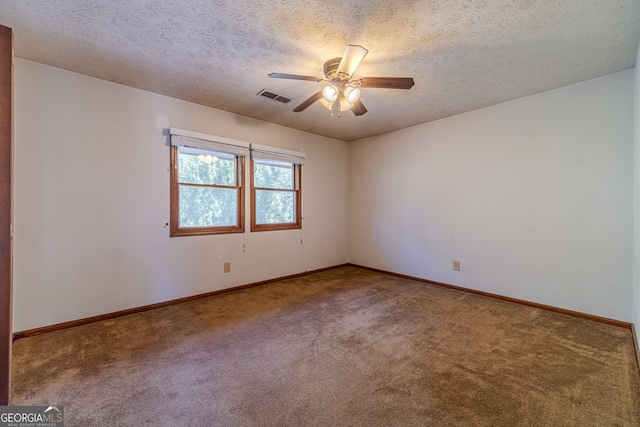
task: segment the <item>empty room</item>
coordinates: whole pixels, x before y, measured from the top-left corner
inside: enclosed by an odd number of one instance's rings
[[[0,10],[0,427],[40,420],[48,426],[640,426],[640,95],[640,3],[636,0],[391,0],[313,1],[291,0],[135,0],[128,2],[77,0],[4,0]]]

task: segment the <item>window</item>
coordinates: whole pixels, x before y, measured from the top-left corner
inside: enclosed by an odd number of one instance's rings
[[[296,154],[268,152],[270,148],[253,144],[251,150],[252,155],[251,178],[251,231],[259,231],[293,229],[298,229],[302,227],[301,185],[303,157],[299,157],[303,153],[291,152]]]
[[[170,236],[177,236],[244,232],[244,208],[243,171],[246,148],[176,135],[171,135],[171,191]]]

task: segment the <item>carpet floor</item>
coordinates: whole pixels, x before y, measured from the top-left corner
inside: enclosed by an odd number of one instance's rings
[[[352,267],[344,267],[141,313],[18,340],[13,347],[12,405],[64,405],[65,426],[486,426],[640,426],[640,379],[630,330]]]

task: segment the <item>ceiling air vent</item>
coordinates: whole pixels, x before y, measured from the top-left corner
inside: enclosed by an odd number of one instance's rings
[[[261,96],[262,96],[285,104],[290,102],[292,99],[288,97],[281,95],[267,89],[263,89],[256,95]]]

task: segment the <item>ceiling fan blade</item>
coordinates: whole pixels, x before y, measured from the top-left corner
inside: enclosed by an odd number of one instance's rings
[[[322,81],[322,78],[315,77],[311,76],[296,75],[292,74],[276,73],[270,73],[268,76],[271,78],[291,79],[296,80],[302,80],[318,82]]]
[[[361,87],[366,88],[377,88],[400,89],[409,89],[415,85],[413,78],[399,77],[364,77],[359,79],[362,83]]]
[[[337,70],[338,73],[343,73],[348,76],[351,77],[356,70],[360,63],[364,58],[368,52],[368,50],[358,45],[348,45],[345,50]]]
[[[360,116],[364,114],[368,111],[360,100],[357,100],[354,104],[351,110],[355,116]]]
[[[322,90],[320,90],[304,101],[296,107],[293,111],[294,112],[300,112],[306,109],[307,108],[322,97]]]

